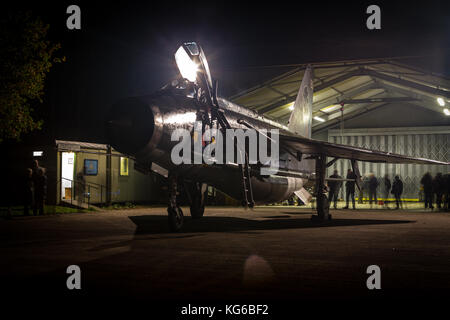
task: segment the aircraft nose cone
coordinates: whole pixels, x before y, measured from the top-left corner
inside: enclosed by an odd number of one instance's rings
[[[120,101],[111,107],[106,123],[107,131],[107,135],[109,143],[112,147],[120,152],[130,155],[134,155],[145,147],[152,137],[154,129],[154,115],[149,105],[137,98],[128,98]]]

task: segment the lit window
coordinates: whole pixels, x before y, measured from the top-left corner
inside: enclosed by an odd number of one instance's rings
[[[128,176],[129,174],[129,159],[125,157],[120,157],[120,175],[123,176]]]

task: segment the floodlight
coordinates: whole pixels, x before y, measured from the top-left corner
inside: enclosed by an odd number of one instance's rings
[[[445,106],[445,102],[443,98],[442,97],[438,97],[437,100],[438,104],[441,106]]]
[[[186,51],[185,47],[181,46],[180,46],[178,50],[176,51],[175,56],[176,63],[181,74],[183,78],[187,79],[191,82],[195,82],[196,81],[198,69],[198,65],[194,62]]]
[[[450,110],[448,108],[444,108],[444,110],[443,110],[445,115],[448,116],[450,116]]]
[[[202,48],[195,42],[188,42],[181,45],[175,53],[175,60],[182,77],[190,82],[197,88],[195,92],[199,93],[197,99],[205,101],[210,104],[218,106],[217,97],[217,80],[213,83],[207,60]]]

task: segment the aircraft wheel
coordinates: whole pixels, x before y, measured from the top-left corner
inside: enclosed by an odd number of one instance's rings
[[[203,191],[203,186],[200,184],[195,183],[191,194],[192,199],[191,200],[192,202],[190,206],[190,213],[192,218],[194,219],[198,219],[203,217],[205,208],[205,201],[206,187]]]
[[[168,213],[169,228],[171,232],[176,232],[180,231],[183,225],[184,219],[183,213],[181,208],[179,207],[174,208],[170,207],[167,209]]]
[[[317,215],[314,215],[310,218],[314,221],[319,221],[321,222],[325,220],[331,220],[332,218],[331,214],[329,212],[329,201],[328,199],[324,194],[321,200],[317,200],[322,202],[317,204]]]
[[[326,221],[327,220],[331,220],[331,214],[329,213],[330,203],[327,197],[325,195],[323,198],[323,206],[322,204],[323,215]]]
[[[327,216],[329,213],[330,203],[327,197],[325,195],[323,198],[323,209]]]
[[[191,216],[193,219],[197,219],[202,218],[204,213],[205,207],[205,205],[201,203],[201,197],[196,197],[193,201],[192,205],[190,207],[190,212]]]

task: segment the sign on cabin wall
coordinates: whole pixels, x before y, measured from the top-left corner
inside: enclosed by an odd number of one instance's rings
[[[84,174],[87,175],[97,175],[98,173],[98,160],[90,159],[85,159],[84,162]]]

